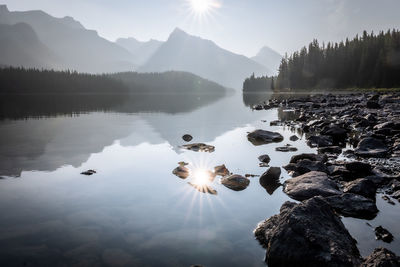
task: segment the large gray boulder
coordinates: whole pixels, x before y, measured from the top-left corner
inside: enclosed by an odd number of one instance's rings
[[[378,139],[371,137],[366,137],[360,141],[357,147],[354,152],[357,156],[364,157],[372,157],[379,158],[384,157],[388,154],[389,150],[385,143],[384,142]]]
[[[336,183],[328,178],[327,174],[323,172],[312,171],[297,177],[286,180],[284,184],[284,192],[294,199],[300,201],[305,200],[311,198],[315,196],[321,196],[326,197],[341,194],[341,191],[339,191]]]
[[[344,216],[365,219],[373,219],[378,212],[378,210],[374,200],[365,197],[360,195],[349,193],[344,193],[346,194],[332,196],[325,199],[332,207],[335,211]]]
[[[266,249],[266,262],[270,267],[279,266],[324,266],[328,267],[333,266],[359,266],[361,259],[355,241],[350,235],[339,218],[334,212],[329,204],[321,197],[315,197],[304,202],[298,204],[291,202],[287,202],[282,205],[279,215],[276,215],[259,224],[254,232],[257,239]]]
[[[368,256],[362,264],[361,266],[364,267],[400,267],[400,257],[396,256],[393,252],[385,248],[380,247],[382,248],[376,248],[371,255]]]

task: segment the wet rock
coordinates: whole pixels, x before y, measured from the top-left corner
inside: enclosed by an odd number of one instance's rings
[[[292,176],[298,176],[312,171],[316,171],[328,173],[328,170],[326,166],[322,162],[307,160],[309,159],[303,159],[305,160],[301,160],[296,163],[291,163],[283,167],[286,170],[291,172]]]
[[[331,146],[333,145],[333,141],[331,137],[327,136],[314,136],[316,135],[308,137],[307,145],[308,145],[311,147],[326,147]]]
[[[292,135],[291,137],[290,135],[290,139],[289,137],[290,141],[294,141],[292,142],[299,140],[299,137],[295,136],[297,135]]]
[[[260,177],[260,175],[249,174],[245,174],[245,177],[248,178]]]
[[[194,188],[198,191],[202,193],[207,193],[213,195],[217,195],[217,191],[210,186],[206,184],[197,184],[189,182],[188,184]]]
[[[392,197],[399,201],[400,201],[400,190],[398,191],[397,191],[391,195]]]
[[[268,164],[271,160],[269,156],[267,155],[262,155],[258,157],[258,159],[260,162]]]
[[[95,170],[89,169],[91,170],[88,170],[80,173],[83,175],[90,176],[97,173]]]
[[[372,219],[376,217],[378,210],[374,201],[370,199],[360,195],[349,193],[345,193],[345,194],[328,197],[327,196],[326,200],[338,213],[347,217],[352,217],[364,219]]]
[[[342,148],[338,146],[330,146],[328,147],[322,147],[318,148],[318,153],[323,154],[340,154],[342,152]]]
[[[317,154],[309,153],[302,153],[304,154],[295,155],[291,157],[290,163],[297,163],[297,162],[302,160],[307,159],[311,161],[316,161],[320,162],[325,163],[328,159],[326,155]]]
[[[350,235],[339,218],[333,211],[330,205],[322,197],[315,197],[304,202],[298,204],[291,202],[284,203],[281,208],[280,213],[259,224],[254,232],[257,239],[267,250],[266,255],[266,263],[271,266],[359,266],[361,259],[355,241]]]
[[[393,235],[386,229],[381,226],[379,226],[374,229],[375,235],[377,240],[382,240],[383,242],[390,243],[393,241]]]
[[[343,142],[344,142],[347,137],[347,135],[348,131],[337,125],[330,125],[324,127],[321,132],[321,135],[326,136],[330,136],[332,139],[334,143]]]
[[[198,152],[210,152],[210,153],[215,151],[215,147],[213,146],[202,143],[193,143],[195,144],[191,144],[183,145],[182,148],[193,151]]]
[[[182,139],[186,142],[188,142],[192,141],[193,137],[191,135],[187,134],[186,134],[182,136]]]
[[[354,152],[357,156],[366,157],[374,157],[378,158],[386,156],[388,152],[388,148],[381,140],[371,137],[366,137],[360,141],[357,147]]]
[[[190,172],[188,168],[186,167],[184,162],[180,162],[178,167],[173,170],[172,173],[176,176],[182,179],[186,179],[190,174]]]
[[[380,248],[376,248],[371,255],[369,255],[361,265],[361,267],[400,267],[400,257],[396,256],[394,253],[387,249],[382,247]]]
[[[271,167],[260,177],[259,182],[262,187],[266,189],[267,193],[271,195],[273,194],[275,190],[281,186],[280,180],[281,170],[279,167]]]
[[[295,147],[289,146],[285,146],[283,147],[277,147],[274,149],[278,152],[295,152],[299,150]]]
[[[346,169],[350,171],[353,176],[358,178],[368,176],[372,174],[372,168],[370,164],[362,162],[354,161],[352,162],[346,162],[345,165]]]
[[[230,174],[229,170],[227,169],[225,165],[220,165],[222,166],[218,166],[214,167],[214,171],[215,175],[224,176],[226,176]]]
[[[377,187],[373,182],[369,180],[364,178],[361,178],[348,183],[344,186],[343,192],[348,193],[352,193],[364,196],[371,199],[375,199],[375,198]]]
[[[240,191],[245,190],[248,186],[250,182],[250,180],[240,175],[231,175],[227,177],[221,179],[221,184],[222,184],[226,187],[235,191]]]
[[[381,105],[376,101],[371,101],[373,100],[369,101],[368,101],[366,105],[368,107],[366,108],[373,109],[380,109],[381,107]]]
[[[326,173],[322,172],[312,171],[300,176],[286,180],[284,184],[284,192],[292,198],[300,201],[305,200],[311,198],[315,196],[321,196],[325,197],[339,195],[342,193],[338,190],[336,183],[329,179]]]
[[[267,131],[263,130],[255,130],[247,135],[248,140],[254,145],[258,146],[259,145],[270,144],[268,143],[278,142],[276,143],[283,141],[284,138],[283,137],[280,133]]]

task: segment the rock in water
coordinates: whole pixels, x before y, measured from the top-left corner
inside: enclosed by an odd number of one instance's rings
[[[368,256],[362,264],[361,267],[400,267],[400,257],[396,256],[393,252],[385,248],[376,248],[371,255]]]
[[[352,193],[360,195],[371,199],[375,199],[377,188],[376,184],[374,183],[370,180],[363,178],[361,178],[348,183],[344,186],[343,192],[348,193]]]
[[[225,165],[220,165],[222,166],[218,166],[214,167],[214,171],[215,175],[224,176],[226,176],[230,174],[229,170],[227,169]]]
[[[289,138],[291,142],[292,140],[293,142],[299,140],[299,139],[296,135],[293,135]]]
[[[191,135],[187,134],[186,134],[184,135],[183,135],[182,139],[186,142],[188,142],[192,141],[193,137]]]
[[[365,219],[372,219],[376,217],[378,210],[374,201],[368,198],[364,197],[360,195],[349,193],[345,193],[345,194],[328,197],[325,200],[332,206],[334,210],[338,212],[338,213],[347,217],[351,217]]]
[[[80,173],[83,175],[91,176],[92,175],[96,173],[98,173],[94,170],[90,170],[92,169],[88,170]]]
[[[181,165],[174,169],[172,173],[178,177],[182,179],[186,179],[189,175],[190,173],[188,168],[187,168],[183,165]]]
[[[295,147],[289,146],[285,146],[283,147],[277,147],[274,149],[278,152],[295,152],[299,150]]]
[[[374,229],[376,237],[377,240],[381,240],[387,243],[391,243],[393,240],[393,235],[386,229],[381,226],[379,226]]]
[[[255,130],[247,135],[248,140],[254,145],[258,146],[259,145],[270,144],[268,143],[278,142],[276,143],[283,141],[284,139],[282,135],[280,133],[267,131],[263,130]]]
[[[373,157],[378,158],[385,157],[388,153],[388,148],[381,140],[371,137],[366,137],[360,141],[357,147],[354,152],[357,156],[364,157]]]
[[[235,191],[240,191],[245,190],[248,186],[250,182],[250,180],[240,175],[232,175],[221,179],[221,183],[226,187]]]
[[[300,201],[305,200],[311,198],[315,196],[321,196],[325,197],[342,194],[337,187],[336,183],[329,179],[326,173],[322,172],[312,171],[300,176],[286,180],[284,184],[284,192],[294,199]]]
[[[281,170],[279,167],[272,167],[260,177],[259,182],[262,187],[266,189],[267,193],[271,195],[273,194],[275,190],[281,186],[280,180]]]
[[[339,218],[334,212],[328,203],[321,197],[315,197],[304,202],[298,204],[291,202],[284,203],[280,209],[280,213],[259,224],[254,233],[258,241],[267,249],[266,256],[266,261],[269,266],[324,266],[328,267],[332,266],[359,266],[361,259],[355,241],[350,235]]]
[[[271,160],[269,156],[267,155],[262,155],[258,157],[258,159],[260,162],[268,164]]]
[[[215,151],[215,147],[210,145],[207,145],[203,143],[196,143],[192,144],[189,144],[181,146],[185,149],[197,152],[210,152],[210,153]]]

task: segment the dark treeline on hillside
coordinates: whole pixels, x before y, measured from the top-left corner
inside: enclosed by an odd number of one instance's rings
[[[309,89],[350,88],[354,87],[363,88],[387,88],[400,87],[400,31],[393,30],[385,33],[381,32],[377,35],[364,32],[362,37],[356,37],[352,40],[348,40],[338,43],[330,43],[320,46],[317,40],[312,41],[308,48],[304,47],[301,51],[295,53],[289,57],[283,59],[279,69],[279,74],[275,83],[275,89]]]
[[[243,84],[243,92],[246,93],[264,93],[274,89],[273,86],[274,82],[274,78],[272,77],[265,76],[257,77],[253,74],[251,77],[246,79]]]
[[[123,94],[128,93],[129,89],[122,82],[114,80],[105,75],[101,75],[83,74],[75,72],[31,69],[17,68],[8,67],[6,68],[0,68],[0,94],[7,95],[32,94],[109,94]]]

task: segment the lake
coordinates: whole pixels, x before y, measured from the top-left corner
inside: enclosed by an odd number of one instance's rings
[[[232,191],[219,183],[219,177],[209,184],[218,195],[201,193],[189,184],[193,178],[181,179],[171,173],[181,161],[187,162],[192,170],[212,170],[215,166],[223,164],[234,174],[261,174],[268,169],[259,166],[258,155],[267,154],[271,157],[270,166],[280,167],[286,165],[294,154],[317,152],[307,146],[303,138],[295,142],[288,140],[295,132],[280,126],[269,126],[270,122],[283,117],[286,112],[282,110],[254,111],[249,107],[252,103],[271,96],[243,98],[241,94],[229,93],[225,97],[187,96],[191,100],[171,95],[132,96],[131,102],[122,97],[111,98],[104,95],[99,102],[85,101],[85,96],[75,97],[71,105],[56,105],[48,98],[43,105],[29,105],[29,99],[8,106],[13,112],[6,112],[4,106],[0,126],[1,143],[0,148],[0,219],[0,266],[189,266],[197,263],[206,266],[264,266],[265,251],[254,238],[253,231],[259,222],[278,213],[281,205],[291,199],[282,192],[282,187],[264,188],[257,177],[251,178],[249,187],[243,191]],[[374,226],[382,225],[391,231],[396,238],[390,245],[376,240],[373,231],[364,220],[344,218],[343,222],[356,240],[362,256],[368,256],[376,247],[385,246],[400,255],[399,202],[394,206],[389,205],[377,195],[377,205],[380,212],[376,218],[368,223]],[[286,139],[281,143],[255,146],[247,140],[246,134],[256,129],[263,129],[280,132]],[[216,146],[213,153],[188,151],[181,148],[185,143],[182,139],[183,134],[192,134],[194,141]],[[276,152],[274,147],[291,144],[298,148],[298,152]],[[79,174],[89,169],[94,169],[97,173],[89,177]],[[282,169],[282,182],[290,176]]]

